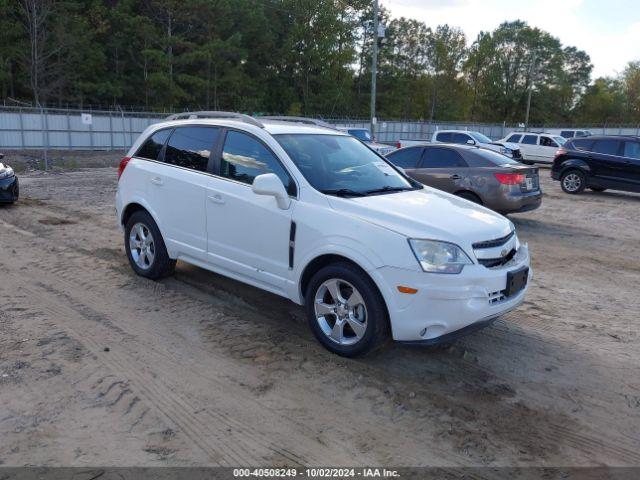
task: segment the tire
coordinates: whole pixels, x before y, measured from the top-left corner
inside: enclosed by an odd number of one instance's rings
[[[598,187],[588,187],[594,192],[603,192],[607,189],[606,188]]]
[[[580,170],[576,169],[572,169],[567,171],[562,174],[560,179],[561,187],[564,192],[568,194],[578,194],[583,192],[586,186],[586,179],[585,174]]]
[[[479,196],[471,192],[467,191],[461,191],[463,192],[458,192],[456,195],[461,198],[465,199],[480,205],[483,205],[483,203]]]
[[[310,328],[320,343],[330,351],[344,357],[357,357],[373,351],[383,346],[389,337],[389,320],[385,303],[375,284],[365,272],[355,265],[345,262],[338,262],[322,268],[310,280],[305,297],[305,307]],[[337,290],[340,298],[335,299]],[[356,299],[353,295],[359,295]]]
[[[169,258],[161,233],[154,220],[148,212],[140,210],[133,213],[127,222],[124,235],[126,253],[130,264],[135,273],[143,277],[155,280],[163,278],[173,273],[176,261]]]

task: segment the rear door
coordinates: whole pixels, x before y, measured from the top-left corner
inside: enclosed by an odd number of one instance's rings
[[[530,134],[525,134],[519,142],[522,155],[524,160],[534,161],[538,161],[539,157],[538,150],[538,136]]]
[[[591,170],[591,174],[605,187],[609,188],[624,187],[628,182],[626,175],[626,165],[625,160],[622,156],[622,141],[614,138],[600,138],[595,140],[587,157],[587,160]]]
[[[640,141],[628,140],[624,142],[623,152],[626,174],[630,184],[630,188],[634,191],[640,191]]]
[[[211,154],[219,137],[219,129],[215,127],[195,126],[181,126],[174,129],[149,177],[148,196],[156,211],[165,242],[170,250],[179,256],[202,260],[206,260],[207,230],[205,210],[206,187],[209,177],[208,170]]]
[[[284,291],[289,268],[289,248],[292,225],[291,220],[297,194],[297,186],[293,178],[270,148],[258,138],[247,132],[227,129],[220,155],[216,157],[215,176],[210,177],[206,189],[206,213],[208,228],[207,254],[208,262],[234,277],[277,293]],[[282,181],[293,200],[287,211],[279,208],[274,197],[253,194],[251,186],[255,177],[266,173],[275,173]]]
[[[459,191],[464,184],[468,181],[468,173],[469,169],[467,163],[454,148],[425,146],[421,162],[418,169],[415,171],[414,178],[426,185],[451,193]]]

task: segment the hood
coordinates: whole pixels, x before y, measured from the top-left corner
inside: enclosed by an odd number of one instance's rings
[[[471,202],[426,186],[421,190],[387,194],[345,198],[328,197],[332,208],[379,226],[396,232],[409,238],[432,239],[453,242],[470,252],[472,243],[501,238],[509,234],[514,228],[511,222],[501,215]]]
[[[512,150],[519,150],[520,148],[519,144],[514,143],[510,142],[493,142],[492,145],[503,146]]]

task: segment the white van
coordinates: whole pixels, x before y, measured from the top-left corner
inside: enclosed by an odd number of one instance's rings
[[[555,157],[557,150],[567,141],[562,136],[546,133],[514,132],[507,136],[501,141],[518,144],[523,158],[521,163],[546,163],[551,164]]]

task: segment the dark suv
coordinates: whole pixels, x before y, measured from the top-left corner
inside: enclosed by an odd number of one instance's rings
[[[612,189],[633,192],[640,192],[640,136],[593,136],[583,138],[573,138],[566,142],[558,151],[554,160],[551,172],[552,179],[560,181],[563,191],[570,194],[581,193],[586,187],[597,192]]]

